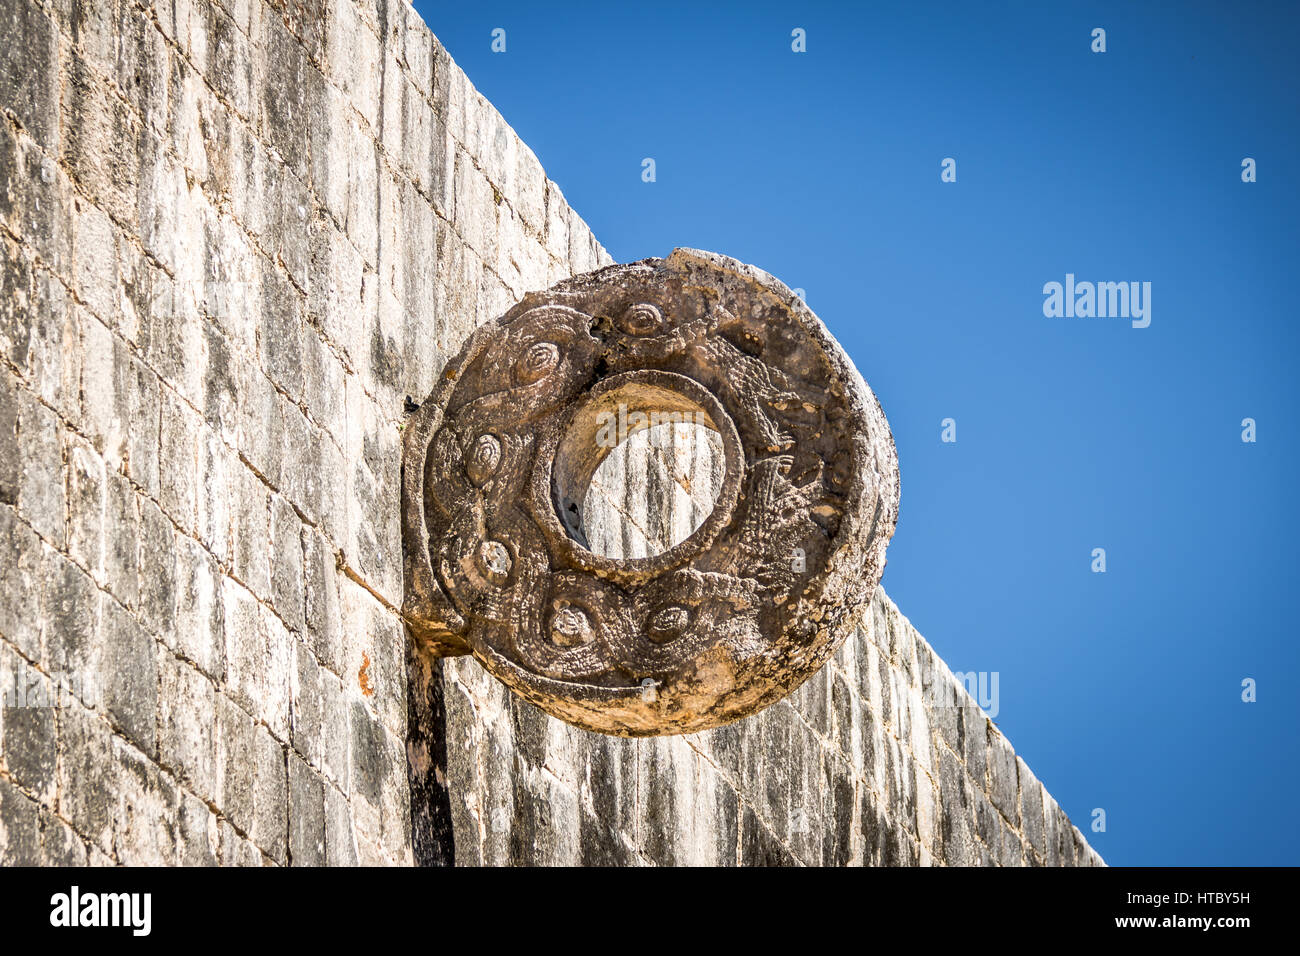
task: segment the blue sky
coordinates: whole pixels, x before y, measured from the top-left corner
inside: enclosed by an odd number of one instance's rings
[[[618,262],[665,255],[676,245],[712,249],[754,264],[801,289],[879,395],[896,437],[903,476],[901,514],[883,582],[889,594],[954,670],[1000,673],[999,726],[1110,864],[1300,864],[1300,830],[1287,822],[1300,762],[1295,542],[1300,534],[1296,294],[1300,240],[1295,161],[1300,154],[1300,11],[1291,4],[702,4],[566,4],[415,4],[453,57],[520,135]],[[1081,280],[1151,282],[1151,326],[1139,330],[1122,318],[1045,318],[1043,284]],[[940,182],[941,160],[957,160],[957,182]],[[1242,183],[1242,158],[1256,159],[1258,182]],[[491,52],[491,30],[506,29],[506,53]],[[957,442],[941,442],[942,419],[956,420]],[[1093,28],[1106,29],[1106,53],[1091,52]],[[1093,548],[1106,549],[1106,573],[1091,572]],[[1257,420],[1257,442],[1241,441],[1244,417]],[[791,52],[793,28],[806,30],[807,52]],[[1257,681],[1257,702],[1242,702],[1242,679]],[[643,158],[656,160],[656,182],[641,181]],[[1106,832],[1090,832],[1096,807],[1106,810]]]

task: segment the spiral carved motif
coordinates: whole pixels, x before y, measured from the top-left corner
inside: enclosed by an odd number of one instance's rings
[[[678,248],[668,258],[602,268],[532,295],[472,336],[406,427],[402,500],[407,597],[402,611],[413,633],[432,654],[472,654],[511,689],[557,717],[593,731],[630,736],[692,732],[736,720],[781,699],[817,670],[846,636],[878,583],[898,513],[899,477],[894,443],[880,405],[847,356],[804,303],[771,275],[716,254]],[[720,433],[725,470],[712,513],[686,539],[657,555],[615,559],[589,550],[584,534],[580,497],[609,448],[598,436],[614,410],[630,408],[666,420],[691,414]]]

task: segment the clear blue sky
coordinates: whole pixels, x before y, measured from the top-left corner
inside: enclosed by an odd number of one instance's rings
[[[881,399],[897,440],[903,477],[901,516],[883,582],[889,594],[954,670],[1000,672],[999,727],[1111,864],[1300,864],[1300,833],[1290,810],[1297,787],[1300,657],[1297,651],[1297,309],[1300,14],[1292,3],[725,4],[416,3],[460,66],[521,136],[617,261],[665,255],[676,245],[712,249],[758,265],[797,288],[839,339]],[[1151,326],[1138,330],[1122,319],[1044,317],[1044,282],[1082,280],[1151,282]],[[943,158],[957,159],[957,183],[939,181]],[[941,419],[956,419],[957,442],[941,443]],[[1258,182],[1242,183],[1242,158],[1256,159]],[[1241,702],[1243,678],[1256,679],[1258,702]],[[1106,53],[1091,53],[1093,27],[1106,29]],[[1257,443],[1241,442],[1244,417],[1257,420]],[[1106,809],[1107,832],[1089,832],[1095,807]],[[506,29],[506,53],[491,52],[491,30]],[[807,53],[791,52],[793,28],[806,30]],[[1105,548],[1107,573],[1092,573],[1092,550]],[[657,182],[642,182],[642,158],[655,158]]]

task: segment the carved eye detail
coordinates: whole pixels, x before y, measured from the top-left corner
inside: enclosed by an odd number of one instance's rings
[[[494,540],[487,540],[481,546],[479,552],[479,560],[489,579],[495,584],[502,585],[508,578],[512,563],[511,555],[508,549],[502,542]]]
[[[690,611],[681,605],[669,605],[656,612],[650,619],[648,628],[650,640],[656,643],[666,643],[680,637],[687,627],[690,620]]]
[[[554,644],[563,647],[571,647],[592,642],[593,637],[591,624],[586,612],[579,608],[571,606],[564,606],[557,610],[552,618],[551,629],[551,639]]]
[[[500,440],[490,433],[483,433],[476,439],[466,466],[467,475],[476,486],[482,486],[496,471],[500,463],[502,451]]]
[[[660,329],[663,324],[663,315],[657,307],[648,303],[638,303],[627,309],[619,319],[617,324],[622,331],[628,334],[639,336],[650,334]]]
[[[560,351],[557,345],[551,342],[534,342],[516,364],[516,378],[519,383],[526,385],[534,383],[545,377],[558,366],[560,359]]]

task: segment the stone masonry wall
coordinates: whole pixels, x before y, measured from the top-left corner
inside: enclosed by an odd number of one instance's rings
[[[471,661],[460,659],[446,669],[448,774],[457,864],[602,865],[1103,865],[1100,858],[965,689],[879,588],[866,619],[826,666],[788,699],[736,724],[696,735],[628,740],[585,734],[515,699]]]
[[[407,763],[406,638],[396,613],[403,591],[399,522],[400,430],[406,396],[421,400],[471,327],[502,312],[525,292],[610,261],[542,168],[405,3],[0,0],[0,649],[0,862],[412,863]]]
[[[421,401],[469,331],[531,291],[611,261],[530,151],[472,86],[404,0],[0,0],[0,746],[0,863],[456,864],[585,862],[1100,863],[1024,764],[882,593],[858,634],[797,694],[753,719],[699,736],[629,741],[578,732],[511,697],[469,658],[434,663],[413,653],[397,613],[403,591],[399,517],[400,436],[408,397]],[[644,493],[636,469],[625,469],[627,502]]]
[[[601,865],[1100,865],[1102,861],[958,679],[879,588],[861,624],[824,668],[789,697],[755,716],[717,730],[686,736],[629,740],[590,734],[559,722],[514,697],[470,659],[445,664],[445,748],[456,864]],[[609,481],[583,511],[589,537],[613,557],[660,553],[687,535],[709,509],[698,490],[719,485],[719,459],[702,434],[683,434],[682,426],[661,426],[670,430],[633,452],[631,440],[610,455]]]

